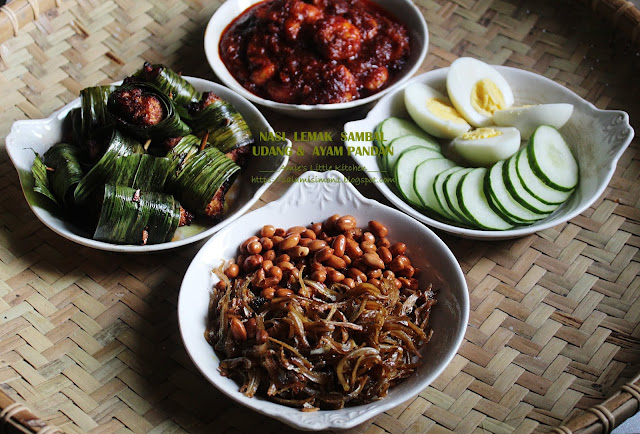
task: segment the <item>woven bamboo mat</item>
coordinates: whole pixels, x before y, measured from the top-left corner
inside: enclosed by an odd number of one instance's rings
[[[442,235],[459,260],[466,275],[471,297],[471,315],[465,341],[452,363],[433,384],[412,400],[348,432],[358,433],[479,432],[499,433],[549,431],[611,396],[640,371],[640,147],[636,139],[621,159],[608,189],[588,211],[568,223],[521,239],[494,243],[462,240]],[[198,373],[184,350],[179,335],[175,308],[182,276],[200,244],[166,253],[132,256],[100,252],[73,244],[52,233],[33,216],[22,196],[17,176],[4,150],[0,150],[0,390],[15,402],[23,403],[48,424],[69,432],[143,432],[288,433],[286,426],[249,411],[224,397]],[[209,0],[85,0],[39,1],[15,0],[9,4],[15,11],[12,20],[0,12],[0,137],[5,137],[13,120],[44,117],[75,97],[82,87],[121,79],[147,61],[165,63],[189,75],[213,79],[204,57],[202,45],[204,26],[220,2]],[[605,3],[624,10],[605,17],[598,2],[562,2],[555,0],[417,0],[429,23],[431,43],[422,71],[445,66],[462,54],[538,72],[572,89],[600,108],[628,110],[635,130],[640,132],[640,59],[635,28],[609,25],[635,11],[614,0]],[[338,132],[347,118],[309,122],[305,130]],[[266,113],[276,130],[294,131],[297,123],[273,113]],[[287,186],[275,184],[257,206],[278,197]],[[293,157],[294,164],[351,162],[327,159],[322,161]],[[387,202],[372,188],[361,188],[366,195]]]

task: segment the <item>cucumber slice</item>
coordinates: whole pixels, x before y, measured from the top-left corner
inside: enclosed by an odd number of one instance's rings
[[[547,215],[554,211],[558,207],[555,205],[549,205],[542,202],[529,193],[524,187],[517,173],[516,164],[516,160],[513,155],[503,163],[503,180],[508,191],[516,201],[520,203],[523,206],[536,214]]]
[[[468,218],[462,210],[458,202],[457,191],[460,180],[468,173],[474,169],[471,168],[465,168],[448,175],[443,185],[443,189],[444,197],[450,209],[457,218],[464,223],[473,224],[473,221]]]
[[[382,149],[382,142],[377,139],[376,137],[380,136],[381,132],[382,123],[377,125],[374,131],[375,134],[374,139],[372,142],[378,149]],[[386,158],[383,153],[378,153],[377,157],[378,165],[382,172],[387,172],[386,163]]]
[[[385,169],[390,176],[394,176],[395,172],[395,163],[403,152],[409,148],[416,147],[428,148],[436,152],[441,156],[440,147],[432,141],[426,140],[420,137],[413,135],[406,135],[394,139],[389,144],[387,151],[383,158],[386,158]]]
[[[458,203],[465,216],[477,226],[483,229],[494,230],[506,230],[514,227],[511,223],[505,220],[493,210],[488,201],[483,189],[485,175],[488,169],[482,168],[474,168],[464,175],[458,184],[457,191]]]
[[[436,176],[443,171],[458,166],[454,162],[445,158],[434,158],[421,162],[416,168],[414,179],[414,190],[425,208],[439,215],[444,215],[442,208],[439,204],[433,190],[433,184]]]
[[[374,140],[374,145],[379,147],[384,146],[388,146],[393,139],[407,135],[413,135],[432,142],[437,146],[437,143],[434,138],[423,130],[415,123],[407,119],[396,117],[390,117],[381,122],[376,129],[376,132],[382,133],[381,135],[384,140]]]
[[[534,173],[548,186],[561,191],[570,191],[577,185],[579,176],[579,168],[574,156],[559,132],[555,128],[548,126],[540,126],[536,130],[530,140],[527,150],[527,156],[531,167]]]
[[[404,151],[397,160],[395,167],[395,175],[396,185],[402,196],[413,206],[422,208],[422,203],[413,186],[416,167],[425,160],[442,157],[439,152],[429,148],[419,147],[413,147]]]
[[[553,188],[544,183],[536,176],[529,163],[526,148],[516,153],[516,170],[523,186],[528,192],[542,202],[549,205],[558,205],[564,203],[571,193],[570,191],[561,191]]]
[[[544,217],[544,216],[534,212],[523,206],[510,194],[505,185],[502,173],[505,160],[502,160],[493,165],[486,173],[484,181],[484,185],[485,195],[493,209],[504,219],[518,225],[530,224]]]
[[[455,166],[441,172],[435,176],[433,184],[433,193],[442,211],[442,216],[450,220],[459,223],[463,223],[453,212],[450,208],[445,198],[444,189],[444,184],[448,177],[450,175],[458,171],[465,170],[465,168],[459,166]]]

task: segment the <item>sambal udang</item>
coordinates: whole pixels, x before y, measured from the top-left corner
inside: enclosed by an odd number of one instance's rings
[[[282,103],[303,104],[329,104],[347,102],[374,94],[388,86],[407,63],[410,51],[409,31],[390,14],[369,0],[268,0],[252,6],[235,19],[223,33],[220,43],[221,59],[234,78],[245,88],[260,97]]]

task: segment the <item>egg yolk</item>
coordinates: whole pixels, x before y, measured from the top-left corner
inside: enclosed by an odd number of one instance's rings
[[[466,123],[466,122],[455,109],[452,105],[441,99],[435,98],[431,98],[426,101],[426,106],[429,111],[437,117],[444,120],[451,121],[457,123]]]
[[[483,127],[467,132],[462,135],[462,139],[467,140],[472,140],[485,139],[499,136],[503,134],[503,132],[495,129],[487,127]]]
[[[472,89],[471,102],[474,109],[478,112],[491,117],[495,111],[504,109],[506,104],[505,103],[504,97],[498,86],[491,79],[484,79],[477,82]]]

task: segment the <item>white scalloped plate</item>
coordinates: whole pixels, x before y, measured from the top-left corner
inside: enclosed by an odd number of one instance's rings
[[[396,190],[381,182],[374,181],[381,178],[376,156],[353,156],[354,160],[366,170],[376,186],[396,207],[415,218],[431,226],[465,238],[498,240],[525,236],[563,223],[582,213],[603,193],[613,174],[618,160],[633,138],[634,132],[630,125],[627,113],[613,110],[601,110],[563,86],[541,75],[510,67],[494,66],[508,81],[514,93],[516,105],[551,103],[570,103],[574,105],[572,117],[560,131],[577,158],[581,173],[579,185],[571,198],[547,218],[532,225],[504,231],[493,231],[462,228],[433,218],[404,202]],[[347,123],[344,128],[345,132],[372,131],[383,120],[392,116],[409,117],[404,104],[404,87],[384,96],[364,119]],[[407,83],[418,82],[424,83],[446,94],[445,81],[448,67],[420,74]],[[346,141],[345,146],[371,146],[371,142]]]
[[[404,213],[363,197],[338,171],[325,172],[305,172],[299,179],[308,181],[295,183],[284,196],[264,207],[243,216],[216,234],[204,244],[189,266],[181,286],[178,304],[179,325],[186,349],[197,367],[208,380],[224,393],[241,404],[300,429],[311,430],[349,428],[402,403],[421,392],[445,369],[456,353],[463,339],[469,315],[469,301],[465,279],[456,259],[446,245],[429,229]],[[285,228],[297,225],[305,225],[324,220],[335,213],[355,215],[361,227],[371,220],[382,221],[389,229],[389,238],[394,241],[402,241],[407,244],[412,262],[422,269],[420,284],[424,286],[431,282],[439,289],[438,302],[433,310],[431,321],[434,332],[432,340],[424,350],[424,363],[413,375],[391,390],[388,396],[371,404],[351,407],[339,410],[304,412],[256,397],[248,398],[239,392],[236,382],[220,375],[218,369],[219,359],[204,337],[208,305],[212,287],[219,280],[210,272],[224,260],[236,257],[238,246],[248,237],[256,234],[264,224],[270,224]]]
[[[238,178],[227,195],[229,202],[223,220],[216,224],[209,225],[196,223],[178,229],[172,241],[165,243],[142,246],[112,244],[91,239],[91,234],[64,219],[52,203],[33,191],[34,180],[31,171],[35,155],[34,151],[41,154],[62,139],[62,128],[66,114],[72,109],[81,105],[79,97],[45,119],[15,121],[6,140],[6,149],[18,173],[25,198],[36,216],[47,226],[60,235],[79,244],[102,250],[137,253],[165,250],[196,242],[213,234],[247,211],[259,198],[279,175],[288,162],[289,156],[253,158]],[[200,78],[184,77],[200,91],[212,91],[232,104],[244,117],[257,139],[260,132],[273,132],[273,129],[259,111],[248,101],[239,95],[223,86]],[[264,177],[265,173],[269,173],[269,182],[261,183],[250,183],[251,175]],[[286,140],[280,146],[291,147],[290,141]]]

